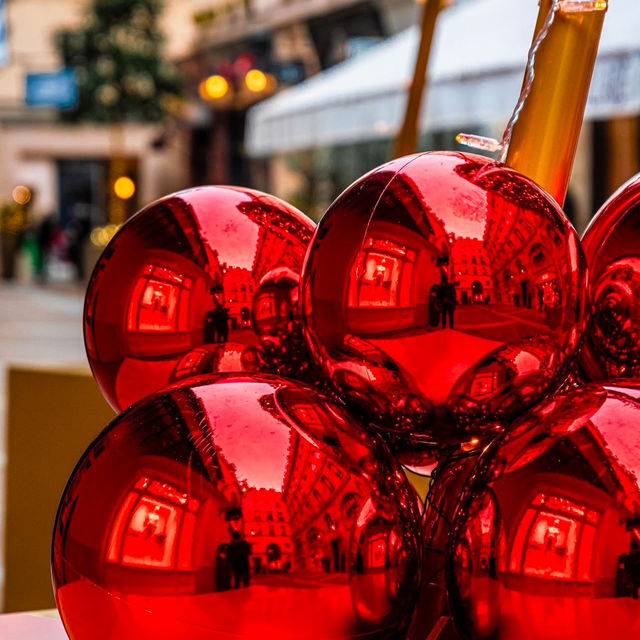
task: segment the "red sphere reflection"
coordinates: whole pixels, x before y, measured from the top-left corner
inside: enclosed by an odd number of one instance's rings
[[[302,289],[307,338],[326,373],[342,394],[386,429],[440,443],[460,441],[494,428],[495,421],[512,418],[559,386],[573,359],[584,324],[585,296],[582,289],[586,274],[578,238],[557,204],[531,181],[510,169],[475,155],[438,152],[402,158],[389,163],[364,176],[336,200],[318,226],[304,268]]]
[[[640,376],[640,225],[640,176],[636,176],[609,199],[593,219],[583,238],[583,245],[591,273],[591,286],[594,308],[593,321],[589,327],[581,359],[584,372],[589,380],[598,380]]]
[[[201,187],[173,194],[151,204],[127,222],[105,250],[98,263],[88,287],[85,306],[85,341],[91,368],[108,401],[118,410],[165,386],[170,380],[183,377],[191,366],[182,359],[200,348],[218,355],[208,360],[208,366],[218,361],[222,366],[214,371],[245,371],[244,360],[264,372],[304,376],[304,357],[300,356],[302,340],[298,307],[293,299],[284,311],[282,300],[262,294],[259,309],[262,322],[270,327],[267,337],[257,332],[252,321],[252,311],[261,281],[284,267],[293,279],[299,275],[314,225],[305,215],[277,198],[253,190],[230,187]],[[298,353],[295,363],[286,361],[286,353]],[[262,358],[263,344],[268,337],[270,351]],[[253,350],[245,359],[244,349]],[[292,299],[298,296],[289,290]]]
[[[620,382],[620,387],[590,385],[559,396],[540,406],[505,439],[492,445],[480,458],[473,476],[467,485],[452,528],[446,563],[450,602],[462,638],[502,640],[537,640],[544,637],[556,640],[588,640],[637,637],[640,627],[640,605],[637,597],[640,584],[640,432],[640,382]]]
[[[79,463],[65,491],[56,522],[53,545],[53,573],[56,601],[71,640],[112,640],[116,638],[142,638],[208,640],[215,638],[343,639],[354,637],[403,638],[413,612],[419,583],[419,515],[413,491],[383,444],[365,433],[342,409],[310,388],[275,377],[263,376],[216,376],[175,386],[138,404],[117,418],[97,439]]]

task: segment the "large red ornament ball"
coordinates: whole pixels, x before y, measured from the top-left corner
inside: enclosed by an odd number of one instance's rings
[[[330,207],[316,230],[304,268],[302,290],[307,337],[327,376],[346,398],[386,430],[439,443],[461,441],[493,430],[496,421],[511,419],[558,387],[572,362],[584,326],[586,270],[577,235],[556,203],[530,180],[503,165],[469,154],[438,152],[401,158],[375,169],[348,188]]]
[[[277,296],[265,284],[279,279],[284,268],[293,280],[298,277],[315,224],[302,213],[276,197],[243,188],[207,186],[182,191],[156,201],[129,220],[107,246],[94,271],[86,295],[84,321],[86,348],[91,368],[107,399],[117,411],[176,380],[206,372],[260,371],[304,377],[307,358],[303,349],[297,288],[292,285]]]
[[[583,237],[583,245],[590,269],[592,297],[594,307],[593,320],[588,328],[584,348],[581,355],[581,364],[584,373],[589,380],[599,380],[640,376],[640,175],[632,179],[610,198],[595,216]]]
[[[481,456],[471,480],[467,484],[453,524],[446,563],[449,594],[456,625],[463,639],[520,640],[594,640],[637,637],[640,632],[640,430],[640,381],[619,381],[620,386],[591,385],[563,394],[538,407],[500,443],[496,442]]]
[[[420,520],[415,494],[382,442],[370,436],[338,406],[309,387],[272,376],[218,375],[172,386],[123,412],[93,443],[75,469],[60,503],[53,541],[53,578],[57,605],[71,640],[112,640],[116,638],[141,638],[207,640],[233,638],[297,639],[404,638],[418,596]]]

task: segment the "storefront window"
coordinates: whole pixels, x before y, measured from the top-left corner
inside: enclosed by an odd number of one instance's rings
[[[191,293],[192,280],[168,268],[152,265],[148,265],[135,284],[129,305],[127,327],[130,332],[182,332],[188,330],[188,304]]]
[[[173,570],[190,570],[192,566],[191,555],[196,518],[199,502],[187,496],[165,482],[142,477],[125,497],[116,516],[109,540],[107,552],[108,562],[130,567],[151,568]]]
[[[516,533],[510,561],[510,570],[527,575],[543,578],[588,581],[592,578],[592,560],[596,529],[600,515],[595,511],[566,498],[555,495],[539,493],[535,498],[522,519]]]
[[[349,289],[349,306],[353,308],[398,307],[409,306],[411,286],[415,256],[414,252],[390,240],[371,238],[363,249],[359,253],[354,263],[351,271]]]

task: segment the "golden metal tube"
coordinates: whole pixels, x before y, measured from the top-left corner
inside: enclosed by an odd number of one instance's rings
[[[545,189],[562,205],[565,199],[582,123],[606,9],[606,3],[600,2],[598,9],[565,12],[558,10],[548,33],[537,52],[534,66],[535,76],[531,90],[513,130],[506,158],[506,164],[526,175]],[[539,14],[534,38],[538,35],[552,5],[552,0],[541,0]]]
[[[393,157],[399,157],[416,152],[419,130],[419,119],[426,82],[426,76],[436,23],[440,11],[447,4],[441,0],[425,0],[421,26],[421,38],[412,83],[409,89],[404,120],[401,130],[397,138]]]

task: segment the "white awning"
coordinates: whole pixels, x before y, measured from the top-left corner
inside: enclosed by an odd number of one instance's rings
[[[397,131],[403,118],[407,87],[412,76],[419,35],[417,27],[412,27],[355,58],[334,67],[253,107],[249,112],[246,143],[248,152],[254,156],[389,137]],[[478,0],[445,11],[440,18],[435,37],[427,99],[421,118],[421,130],[427,131],[506,123],[517,101],[538,10],[536,0]],[[593,119],[640,113],[640,0],[610,0],[588,104],[586,117]]]

